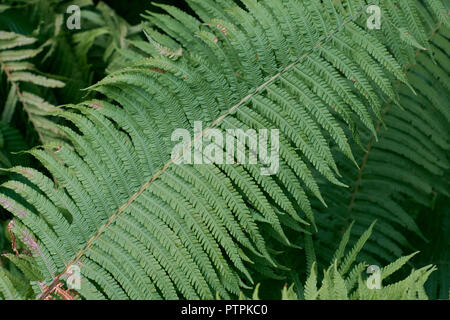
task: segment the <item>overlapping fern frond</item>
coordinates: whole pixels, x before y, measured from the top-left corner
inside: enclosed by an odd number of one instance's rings
[[[403,1],[399,7],[389,0],[383,3],[393,29],[373,32],[365,27],[365,1],[340,1],[290,0],[270,1],[242,0],[243,8],[230,0],[187,0],[200,20],[172,7],[162,6],[168,14],[147,14],[159,29],[145,28],[149,42],[133,42],[143,59],[115,72],[91,88],[106,98],[68,106],[56,114],[74,126],[58,126],[72,142],[74,149],[54,143],[30,151],[48,170],[57,183],[42,173],[30,168],[16,167],[10,170],[23,178],[3,183],[0,204],[15,215],[13,234],[31,253],[42,275],[39,284],[33,286],[37,297],[46,298],[61,281],[72,264],[79,264],[82,275],[82,286],[78,293],[82,298],[142,299],[236,297],[241,290],[252,286],[255,272],[274,274],[286,269],[271,249],[274,239],[287,248],[297,248],[296,237],[305,234],[307,238],[322,226],[311,205],[312,198],[331,208],[335,200],[322,192],[324,184],[333,184],[333,192],[344,192],[349,183],[341,170],[358,163],[350,139],[364,147],[367,135],[380,136],[377,123],[391,124],[383,109],[386,101],[409,108],[401,102],[413,93],[416,82],[425,80],[404,74],[409,63],[414,63],[417,46],[437,52],[426,38],[449,16],[439,13],[441,2]],[[173,144],[170,140],[172,131],[179,128],[191,129],[195,120],[223,129],[280,129],[280,168],[276,175],[261,175],[261,165],[173,165],[170,156]],[[439,153],[407,165],[441,175],[448,166],[434,163]],[[394,138],[382,140],[380,150],[390,149],[408,137],[399,127],[394,127]],[[418,133],[411,133],[415,144],[424,139],[421,130],[441,130],[421,121]],[[398,208],[395,219],[416,231],[407,217]],[[434,136],[433,145],[427,146],[432,151],[449,146]],[[443,122],[448,121],[448,108],[434,105]],[[369,208],[366,220],[382,213],[376,205]],[[405,84],[409,91],[396,92],[397,82]],[[403,118],[400,110],[391,116]],[[444,52],[438,51],[442,60],[447,58]],[[420,105],[413,107],[420,114]],[[336,162],[342,156],[346,162]]]
[[[31,123],[32,123],[42,142],[47,142],[55,138],[53,124],[44,117],[57,109],[33,92],[32,88],[27,88],[26,85],[29,84],[47,88],[61,88],[65,85],[62,81],[50,78],[45,75],[40,74],[29,60],[37,56],[43,51],[44,47],[28,47],[36,42],[38,39],[11,32],[0,31],[0,60],[1,70],[6,76],[7,81],[9,85],[9,92],[5,102],[2,115],[2,122],[8,125],[11,121],[17,105],[21,104]]]
[[[119,64],[121,58],[118,54],[118,49],[124,49],[128,46],[127,42],[134,38],[141,38],[137,35],[142,30],[141,25],[132,26],[126,21],[118,15],[105,2],[100,2],[96,5],[95,10],[81,10],[81,16],[85,18],[84,22],[85,26],[82,31],[76,33],[73,38],[76,45],[75,47],[77,56],[87,64],[88,62],[88,52],[96,47],[97,51],[97,55],[101,54],[101,60],[106,63],[109,69],[114,70],[115,65]]]
[[[327,188],[324,192],[329,204],[319,223],[322,233],[318,234],[324,246],[321,257],[326,264],[332,256],[327,244],[333,243],[332,239],[340,238],[339,226],[356,219],[356,223],[352,239],[357,239],[358,235],[375,219],[379,220],[374,230],[374,236],[367,245],[365,254],[371,256],[371,262],[391,261],[409,251],[416,249],[417,241],[412,245],[410,239],[419,238],[424,242],[434,241],[423,235],[420,224],[411,212],[413,207],[432,208],[437,196],[449,197],[449,183],[447,178],[450,166],[449,151],[449,104],[448,71],[445,70],[449,60],[445,53],[450,47],[450,43],[446,36],[448,29],[443,29],[430,37],[429,46],[432,54],[422,52],[415,57],[415,64],[408,69],[408,79],[417,94],[412,96],[409,89],[401,85],[398,90],[401,109],[387,103],[383,111],[383,122],[377,125],[378,141],[367,135],[362,138],[366,149],[357,153],[359,169],[345,164],[345,159],[341,159],[345,183],[352,187],[344,191]]]
[[[123,34],[118,38],[114,38],[114,30],[119,29],[127,34],[130,27],[124,21],[119,19],[108,6],[101,2],[94,9],[94,3],[90,0],[64,1],[15,1],[3,0],[2,13],[0,20],[0,28],[14,31],[1,31],[0,45],[2,81],[1,93],[4,103],[1,107],[2,123],[18,129],[22,129],[23,138],[30,145],[34,145],[62,139],[64,135],[54,124],[52,114],[56,109],[55,104],[80,101],[84,93],[80,90],[92,83],[93,75],[103,77],[104,70],[98,75],[88,66],[97,58],[87,53],[97,38],[86,37],[86,33],[67,29],[64,19],[68,5],[78,5],[83,16],[82,27],[88,33],[96,31],[95,26],[102,25],[107,33],[111,35],[109,39],[101,39],[102,50],[114,56],[118,47],[118,42],[124,41]],[[18,21],[14,18],[19,12],[29,17],[28,22]],[[76,50],[72,50],[71,45],[72,40],[75,44]],[[80,37],[86,39],[87,43],[79,41]],[[13,150],[19,152],[30,147]],[[10,158],[8,162],[18,162]],[[118,25],[113,24],[117,19]]]

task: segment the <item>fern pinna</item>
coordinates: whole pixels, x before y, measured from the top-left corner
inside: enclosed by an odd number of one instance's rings
[[[403,254],[399,247],[409,248],[402,232],[409,230],[420,235],[420,229],[400,206],[401,197],[411,197],[428,206],[427,194],[446,191],[449,182],[441,178],[448,169],[448,139],[448,93],[447,74],[437,66],[449,61],[445,51],[449,46],[444,30],[449,27],[448,11],[442,1],[386,0],[381,3],[386,27],[370,31],[366,26],[366,8],[372,1],[242,0],[242,6],[231,0],[187,0],[197,18],[171,6],[160,5],[166,14],[148,12],[145,17],[152,23],[144,29],[148,41],[130,40],[131,49],[123,50],[125,66],[90,88],[104,98],[62,107],[53,113],[73,125],[57,126],[71,142],[71,147],[54,142],[28,151],[46,167],[51,177],[32,168],[16,167],[9,170],[17,178],[3,183],[0,204],[15,216],[9,229],[15,240],[29,251],[32,257],[8,255],[18,267],[30,273],[33,291],[11,292],[11,278],[2,281],[9,296],[25,297],[26,293],[44,300],[59,291],[72,265],[80,266],[82,283],[77,296],[88,299],[121,299],[234,298],[264,277],[302,282],[292,267],[305,248],[307,271],[327,257],[327,248],[352,220],[356,220],[353,230],[346,233],[350,241],[377,218],[379,222],[374,227],[375,240],[366,249],[367,258],[381,261]],[[171,134],[177,128],[189,129],[199,120],[221,129],[253,129],[274,128],[280,130],[280,169],[275,176],[260,175],[260,165],[174,165],[170,157],[172,147]],[[332,279],[342,286],[335,264]],[[348,173],[358,169],[356,184]],[[409,170],[409,181],[397,177]],[[339,209],[343,203],[350,203],[348,211]],[[440,181],[437,186],[430,187],[431,178]],[[440,91],[429,85],[437,80]],[[377,173],[381,165],[390,170]],[[374,188],[372,199],[364,199]],[[427,51],[416,56],[416,50]]]

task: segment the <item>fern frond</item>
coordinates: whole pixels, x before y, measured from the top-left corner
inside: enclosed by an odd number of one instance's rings
[[[365,259],[373,263],[383,261],[393,261],[403,255],[406,250],[418,250],[412,244],[410,237],[419,237],[418,243],[425,245],[427,241],[420,226],[411,211],[414,205],[430,209],[437,194],[447,197],[448,191],[448,181],[444,178],[449,166],[447,153],[449,149],[449,142],[440,138],[448,135],[448,102],[445,102],[449,94],[445,79],[434,66],[433,59],[437,59],[439,65],[445,65],[447,57],[441,53],[449,46],[448,39],[444,40],[442,35],[446,28],[431,34],[429,44],[433,57],[424,52],[418,53],[415,57],[417,64],[408,68],[408,78],[418,95],[413,95],[404,85],[399,88],[399,102],[406,110],[401,110],[387,103],[382,114],[386,129],[379,125],[377,130],[379,142],[375,142],[375,138],[367,135],[363,138],[367,144],[366,151],[355,155],[361,165],[359,170],[347,166],[342,175],[353,179],[343,181],[353,187],[345,193],[338,193],[330,189],[325,190],[327,203],[332,199],[327,217],[318,221],[319,228],[330,230],[328,217],[334,217],[336,212],[342,212],[347,224],[354,219],[355,223],[349,242],[354,243],[363,230],[375,219],[379,220],[374,227],[374,236],[368,242],[364,251]],[[330,258],[328,253],[317,248],[317,257]],[[341,234],[336,234],[332,239],[340,238]]]
[[[283,244],[283,248],[296,248],[285,225],[293,221],[301,228],[308,224],[320,228],[310,201],[328,199],[318,187],[327,183],[340,192],[348,185],[336,160],[342,156],[355,162],[354,151],[348,145],[347,132],[377,135],[380,127],[373,122],[383,118],[382,100],[398,100],[392,90],[398,80],[420,93],[422,99],[437,100],[431,87],[417,86],[422,79],[405,75],[402,64],[384,41],[366,31],[358,19],[366,7],[356,7],[352,0],[333,6],[331,2],[303,1],[304,12],[295,12],[300,5],[297,0],[269,1],[244,0],[242,9],[234,1],[187,0],[200,20],[165,6],[168,14],[152,14],[148,16],[165,35],[147,28],[150,44],[136,43],[144,53],[129,56],[133,62],[109,75],[89,89],[105,96],[104,100],[93,100],[59,109],[55,114],[70,123],[59,126],[74,147],[53,142],[28,151],[45,166],[55,182],[34,170],[18,167],[10,170],[21,174],[26,182],[9,181],[2,186],[1,205],[14,214],[16,223],[13,231],[21,242],[29,248],[42,273],[43,288],[36,296],[46,299],[66,276],[71,265],[80,264],[84,284],[78,292],[81,297],[129,298],[136,299],[237,297],[242,289],[254,284],[251,261],[258,261],[258,268],[268,273],[288,269],[274,257],[272,239]],[[209,126],[201,132],[202,138],[211,128],[248,130],[277,129],[280,134],[280,165],[276,176],[262,174],[263,165],[239,165],[239,154],[232,157],[236,164],[176,165],[171,157],[171,133],[178,128],[188,129],[198,121],[207,121]],[[345,290],[354,277],[346,282],[345,276],[371,233],[372,227],[357,242],[338,268],[336,263],[325,271],[322,286],[317,293],[318,298],[351,297]],[[382,205],[366,210],[365,222],[374,215],[387,216],[385,209],[392,215],[391,219],[420,234],[412,218],[394,200],[375,195],[373,201]],[[414,2],[398,8],[405,14],[414,13],[406,22],[414,27],[414,37],[420,42],[430,30],[420,19]],[[379,150],[399,148],[401,155],[410,156],[419,142],[401,147],[405,135],[399,127],[396,137],[385,139]],[[421,159],[414,157],[413,169],[420,166],[437,175],[442,175],[446,165],[434,162],[434,156],[420,150]],[[409,278],[415,289],[407,294],[414,294],[432,269],[423,269]],[[310,270],[313,262],[312,237],[306,233]],[[361,231],[361,222],[356,218],[352,233]],[[310,34],[297,33],[307,23]],[[198,153],[195,142],[187,147]],[[21,54],[9,53],[12,60]],[[443,115],[446,108],[436,107]],[[360,53],[350,49],[360,47]]]
[[[2,119],[4,123],[10,123],[16,107],[18,103],[22,104],[23,108],[34,127],[40,138],[41,142],[47,142],[57,135],[52,128],[55,125],[49,121],[48,118],[56,108],[38,96],[26,90],[31,90],[26,84],[31,84],[48,88],[60,88],[65,86],[64,82],[38,74],[34,65],[26,60],[35,57],[43,51],[44,47],[42,46],[36,49],[24,49],[22,48],[35,43],[37,39],[10,32],[1,31],[0,38],[6,42],[0,47],[0,63],[1,69],[6,75],[7,81],[9,84],[9,93],[3,110]]]

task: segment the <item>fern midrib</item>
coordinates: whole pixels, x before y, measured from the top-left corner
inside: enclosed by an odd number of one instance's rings
[[[284,74],[293,68],[304,59],[328,42],[336,34],[344,28],[348,23],[353,22],[358,19],[368,6],[363,6],[356,14],[351,16],[334,30],[325,36],[323,40],[319,42],[289,65],[285,67],[280,71],[254,90],[254,91],[242,99],[235,105],[231,107],[228,111],[212,122],[210,126],[205,129],[182,150],[177,156],[166,163],[163,168],[154,174],[151,179],[141,186],[141,188],[128,199],[126,203],[121,206],[116,213],[109,218],[98,230],[98,231],[77,254],[73,260],[69,262],[64,270],[54,278],[51,283],[38,298],[39,300],[43,300],[57,287],[60,282],[59,278],[66,273],[71,265],[78,262],[84,254],[101,235],[127,207],[133,203],[145,190],[179,158],[196,142],[217,125],[241,106],[249,101],[253,97],[262,91],[278,79]]]

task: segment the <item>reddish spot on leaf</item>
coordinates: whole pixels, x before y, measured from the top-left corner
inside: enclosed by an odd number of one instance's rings
[[[159,68],[150,68],[151,71],[163,74],[167,73],[167,71]]]
[[[24,230],[22,232],[23,241],[32,252],[32,253],[39,254],[41,251],[39,246],[37,242],[33,237],[34,236],[30,235],[28,231]]]
[[[46,290],[47,286],[45,283],[45,281],[38,281],[38,284],[42,292]]]
[[[16,214],[20,217],[25,217],[27,213],[25,209],[22,209]]]
[[[94,104],[90,104],[90,108],[91,107],[95,109],[99,109],[104,107],[100,104],[92,103]]]
[[[27,168],[22,168],[24,169],[20,169],[19,172],[19,173],[23,174],[26,177],[33,177],[34,175],[33,171],[32,170]]]
[[[8,199],[4,198],[2,198],[1,200],[0,198],[0,202],[4,207],[6,209],[10,209],[12,208],[12,204],[11,203]]]
[[[11,220],[8,225],[7,228],[9,234],[11,238],[11,242],[12,250],[15,252],[16,256],[20,254],[19,253],[16,247],[16,239],[14,233],[13,234],[12,230],[15,226],[14,220]]]
[[[218,38],[216,37],[215,36],[214,43],[218,43]]]

